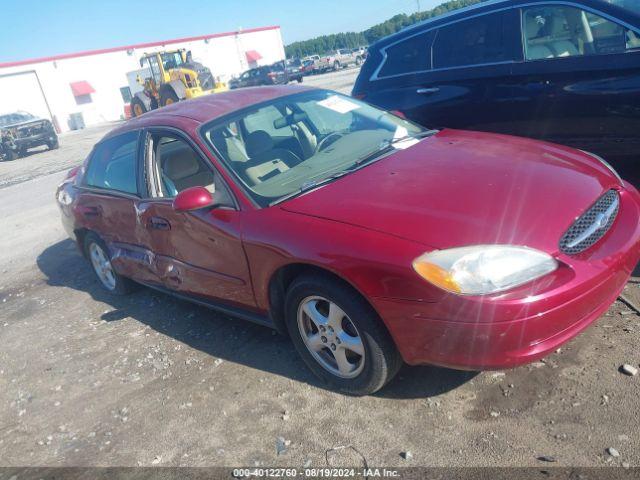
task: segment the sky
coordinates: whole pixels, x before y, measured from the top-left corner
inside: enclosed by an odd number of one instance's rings
[[[13,61],[73,52],[149,42],[271,25],[280,25],[285,44],[325,34],[347,31],[360,31],[400,13],[411,13],[432,8],[445,0],[209,0],[0,0],[0,9],[4,21],[0,30],[0,62]]]

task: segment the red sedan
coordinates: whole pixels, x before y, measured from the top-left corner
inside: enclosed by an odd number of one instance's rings
[[[332,387],[357,395],[374,392],[392,378],[402,364],[433,364],[464,369],[493,369],[511,367],[541,358],[588,327],[616,299],[640,257],[640,195],[598,156],[555,145],[506,136],[450,130],[431,131],[354,99],[330,91],[301,87],[265,87],[222,93],[176,104],[144,115],[111,132],[96,145],[83,166],[71,172],[57,192],[63,223],[91,264],[101,285],[114,294],[126,294],[134,285],[143,284],[288,333],[306,364]]]

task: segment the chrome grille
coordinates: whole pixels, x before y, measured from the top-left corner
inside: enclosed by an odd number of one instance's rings
[[[593,245],[604,236],[614,222],[619,210],[619,193],[615,190],[609,190],[597,200],[595,204],[591,207],[575,221],[562,237],[560,241],[560,251],[569,255],[573,255],[581,252],[587,249]]]

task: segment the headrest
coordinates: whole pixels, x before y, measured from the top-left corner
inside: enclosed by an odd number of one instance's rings
[[[270,135],[266,131],[258,130],[253,132],[247,136],[245,143],[246,150],[248,155],[252,158],[270,150],[274,148],[274,142]]]
[[[173,180],[180,180],[198,173],[200,166],[194,152],[190,148],[186,148],[183,150],[172,153],[164,162],[163,167],[164,174]]]
[[[539,16],[528,14],[526,17],[526,35],[527,39],[533,39],[539,37],[540,29],[545,24],[539,21]]]
[[[561,18],[560,20],[557,16],[553,16],[547,19],[546,35],[559,36],[565,33],[565,28],[564,30],[565,25]]]

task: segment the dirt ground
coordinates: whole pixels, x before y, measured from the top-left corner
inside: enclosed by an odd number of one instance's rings
[[[60,150],[39,152],[20,160],[0,164],[0,466],[288,466],[363,465],[410,466],[640,466],[640,375],[626,376],[617,370],[623,364],[639,365],[640,317],[618,301],[595,325],[542,362],[504,372],[469,373],[430,367],[405,367],[389,386],[374,396],[353,398],[325,390],[303,365],[290,342],[268,330],[145,289],[122,299],[103,293],[89,268],[61,228],[53,194],[66,169],[81,162],[93,143],[112,126],[105,126],[62,136]],[[308,83],[347,89],[356,72],[347,71],[304,80]],[[640,304],[640,286],[629,283],[626,293]],[[552,457],[553,465],[537,459],[542,456]]]

